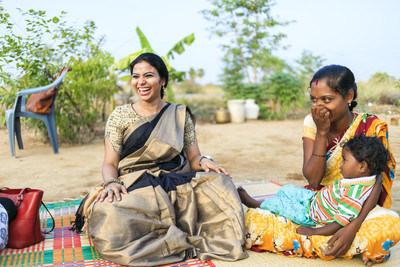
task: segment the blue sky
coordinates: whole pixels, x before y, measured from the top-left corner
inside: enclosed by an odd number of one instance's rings
[[[358,81],[364,81],[377,72],[385,72],[400,79],[400,15],[399,17],[400,1],[392,0],[276,0],[276,4],[272,9],[272,14],[280,20],[294,20],[297,21],[280,29],[288,37],[282,42],[288,49],[277,52],[277,56],[283,58],[293,65],[305,49],[326,59],[325,63],[346,65],[353,71]],[[223,66],[221,60],[223,54],[220,46],[223,40],[211,35],[206,29],[211,26],[203,17],[200,11],[211,6],[208,0],[106,0],[71,0],[65,1],[43,0],[3,0],[1,5],[13,14],[16,7],[26,10],[32,8],[46,10],[49,16],[57,15],[63,10],[68,12],[70,22],[80,25],[87,20],[93,20],[98,27],[97,33],[106,36],[107,40],[104,49],[110,52],[117,60],[140,49],[140,45],[135,29],[138,25],[149,40],[154,50],[161,55],[165,54],[177,41],[194,32],[196,40],[182,55],[178,55],[171,63],[176,69],[188,71],[190,67],[197,69],[202,68],[206,71],[202,82],[217,82]]]

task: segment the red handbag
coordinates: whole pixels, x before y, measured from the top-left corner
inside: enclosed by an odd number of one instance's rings
[[[45,239],[44,234],[51,232],[54,228],[54,218],[42,201],[43,191],[41,190],[27,188],[19,189],[4,189],[0,189],[0,197],[5,197],[11,199],[16,206],[17,210],[16,218],[9,223],[9,234],[7,247],[19,249],[35,244]],[[51,230],[42,232],[40,226],[39,208],[43,204],[46,209],[49,213],[53,221],[53,226]]]

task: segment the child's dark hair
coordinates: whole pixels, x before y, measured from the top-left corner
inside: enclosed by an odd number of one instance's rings
[[[382,142],[378,137],[368,137],[364,135],[359,135],[354,137],[348,141],[344,144],[343,148],[347,147],[359,163],[360,162],[365,161],[367,164],[370,171],[370,175],[376,175],[382,172],[387,164],[388,159],[389,155]]]

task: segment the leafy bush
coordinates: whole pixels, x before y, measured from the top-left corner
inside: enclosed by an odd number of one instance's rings
[[[400,100],[400,83],[395,77],[391,76],[386,73],[374,73],[367,82],[358,82],[358,99],[361,104],[374,103],[381,104],[398,105],[398,101]]]
[[[14,102],[16,92],[22,89],[38,87],[52,83],[63,66],[73,67],[73,71],[67,74],[56,101],[56,120],[61,142],[74,143],[88,142],[94,134],[94,125],[103,118],[105,105],[117,89],[115,77],[108,71],[113,63],[113,58],[100,50],[102,38],[95,44],[94,34],[96,27],[93,21],[89,21],[80,29],[67,24],[66,13],[62,11],[59,17],[46,18],[45,11],[30,10],[26,12],[19,10],[24,21],[26,34],[18,35],[18,27],[11,22],[10,16],[4,9],[0,9],[0,29],[5,31],[0,37],[0,97],[0,103],[5,109],[11,108]],[[46,140],[47,132],[43,123],[37,120],[25,119],[27,126],[39,131]],[[2,116],[2,125],[5,121],[4,116]],[[13,21],[20,21],[14,17]]]
[[[267,90],[266,94],[269,101],[269,109],[265,110],[260,109],[262,113],[262,117],[271,119],[275,118],[280,119],[284,118],[284,114],[289,113],[295,108],[304,106],[305,102],[305,96],[303,88],[303,84],[302,80],[294,76],[281,72],[273,75],[268,79],[267,86]]]
[[[188,106],[194,115],[195,115],[196,121],[205,121],[210,122],[214,120],[214,114],[216,110],[220,107],[226,107],[226,104],[224,99],[220,98],[213,98],[205,97],[203,98],[195,98],[191,99],[185,98],[177,99],[177,102]]]
[[[118,89],[116,85],[116,78],[108,71],[113,62],[113,58],[97,49],[96,55],[86,60],[72,58],[70,63],[74,70],[66,75],[63,89],[59,93],[57,100],[56,118],[60,140],[65,143],[87,143],[94,137],[96,123],[105,121],[106,115],[106,104]]]

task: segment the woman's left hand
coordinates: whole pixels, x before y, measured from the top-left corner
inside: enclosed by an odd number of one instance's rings
[[[216,163],[215,162],[210,160],[211,159],[204,158],[201,163],[201,167],[205,172],[209,172],[212,170],[220,174],[221,172],[225,174],[225,175],[229,175],[225,168],[224,168],[220,165]]]

